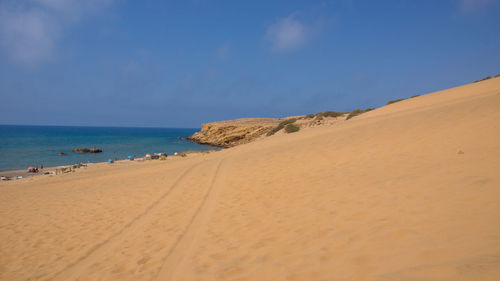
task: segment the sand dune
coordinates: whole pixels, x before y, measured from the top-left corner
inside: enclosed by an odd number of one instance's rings
[[[395,103],[331,126],[306,129],[290,135],[277,135],[212,154],[202,154],[184,159],[115,165],[100,164],[81,172],[48,177],[38,177],[0,184],[0,280],[333,280],[500,280],[500,77]]]

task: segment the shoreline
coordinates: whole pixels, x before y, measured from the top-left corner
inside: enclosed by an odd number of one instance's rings
[[[122,159],[114,160],[114,163],[109,163],[108,161],[92,162],[72,164],[45,167],[37,173],[29,173],[24,170],[16,169],[18,170],[12,170],[0,171],[1,182],[5,182],[15,180],[19,180],[34,177],[41,176],[45,176],[56,175],[74,172],[80,169],[84,169],[90,166],[108,164],[112,165],[117,164],[132,162],[140,162],[154,160],[159,160],[161,161],[171,159],[177,159],[184,158],[190,155],[197,154],[206,154],[222,150],[222,147],[215,147],[220,149],[218,150],[215,149],[211,150],[204,150],[202,151],[192,150],[180,152],[176,155],[168,155],[168,157],[164,159],[155,159],[143,157],[137,157],[133,160],[127,159]]]
[[[16,125],[0,125],[0,132],[4,145],[0,150],[0,176],[31,176],[32,174],[24,173],[29,166],[39,167],[43,164],[46,169],[61,166],[67,166],[80,163],[92,163],[105,162],[109,159],[123,159],[127,160],[129,155],[134,155],[141,157],[148,153],[166,153],[170,155],[176,152],[180,153],[192,150],[212,150],[221,148],[205,144],[198,144],[186,138],[201,129],[197,128],[145,128],[125,127],[121,128],[105,127],[53,126],[47,125],[42,126]],[[103,153],[79,153],[73,150],[88,147],[86,148],[98,147]]]

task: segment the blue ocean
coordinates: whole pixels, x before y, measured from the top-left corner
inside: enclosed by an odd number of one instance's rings
[[[144,156],[147,152],[151,154],[164,152],[171,155],[175,152],[194,150],[200,151],[214,149],[214,147],[192,143],[182,139],[193,134],[199,129],[167,128],[134,128],[112,127],[77,127],[55,126],[26,126],[0,125],[0,171],[24,169],[30,166],[42,166],[46,167],[82,163],[106,161],[111,158],[126,159],[130,155]],[[83,147],[89,148],[96,147],[102,149],[102,153],[88,153],[84,154],[71,152],[73,148],[81,148]],[[64,152],[67,156],[59,156],[59,152]]]

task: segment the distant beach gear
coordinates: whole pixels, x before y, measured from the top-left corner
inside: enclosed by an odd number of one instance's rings
[[[109,164],[110,163],[114,163],[114,160],[112,159],[108,159]]]
[[[38,168],[36,167],[34,167],[30,166],[29,168],[28,166],[27,173],[36,173],[38,172]]]
[[[134,160],[134,156],[129,155],[128,158],[130,160]]]

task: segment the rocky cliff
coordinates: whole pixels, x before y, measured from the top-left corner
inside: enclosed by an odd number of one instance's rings
[[[201,131],[194,134],[187,139],[200,144],[208,144],[223,147],[232,147],[241,144],[250,142],[266,134],[280,123],[283,119],[263,118],[248,118],[246,119],[241,119],[208,123],[202,125]]]
[[[328,111],[318,113],[314,115],[312,114],[305,116],[297,116],[278,119],[272,118],[249,118],[215,122],[203,124],[200,132],[198,132],[187,138],[195,143],[206,144],[223,147],[231,147],[250,142],[259,138],[267,135],[271,130],[275,129],[273,133],[283,134],[282,126],[278,127],[280,123],[286,120],[293,119],[292,123],[302,129],[319,126],[328,125],[332,125],[345,119],[346,114],[337,112]]]

